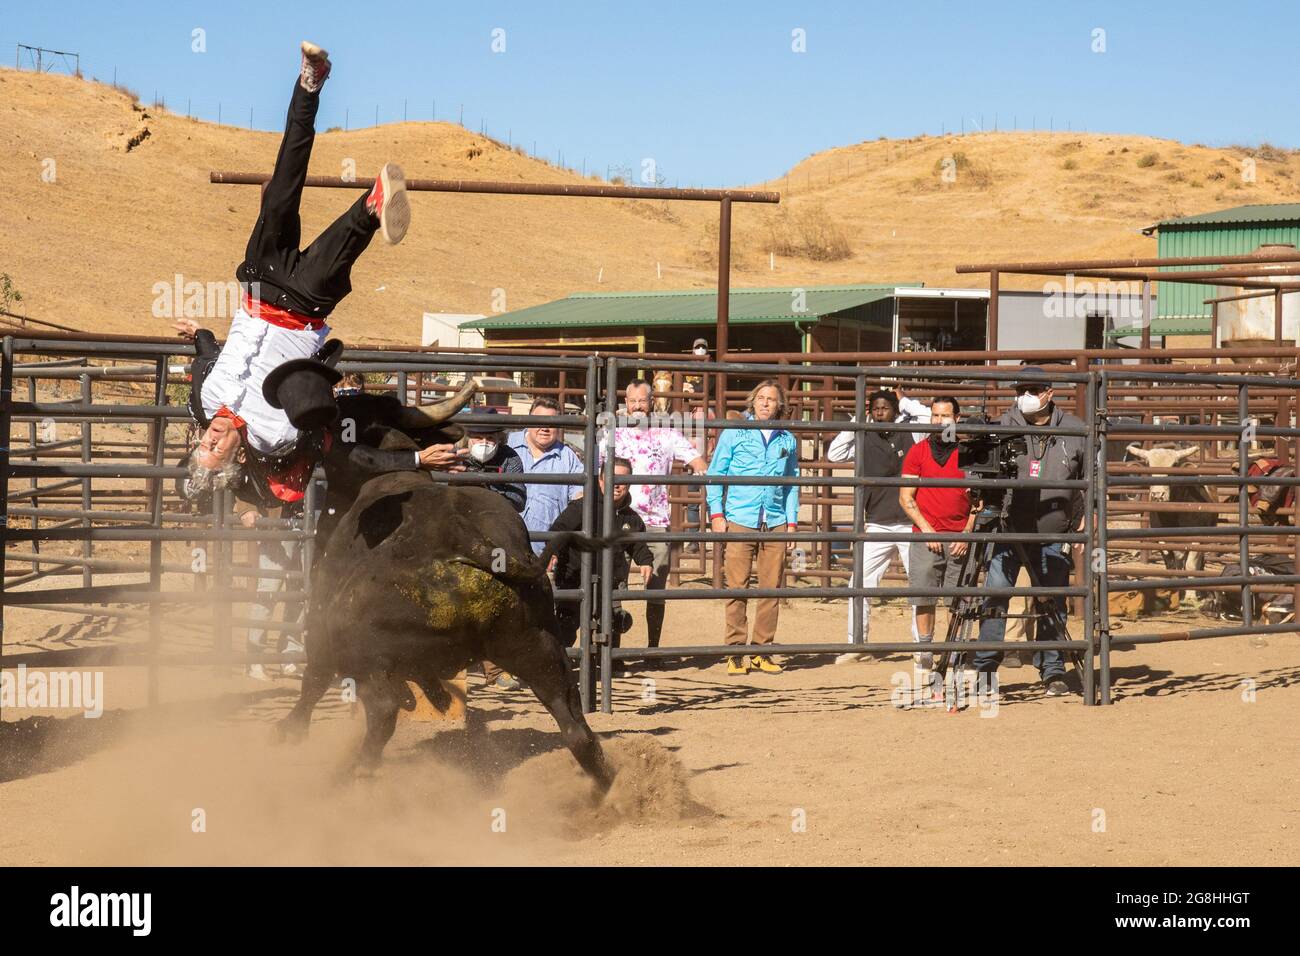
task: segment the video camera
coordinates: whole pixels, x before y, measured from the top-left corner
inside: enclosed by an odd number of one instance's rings
[[[966,433],[958,444],[958,467],[972,477],[1005,478],[1015,477],[1017,473],[1017,458],[1028,453],[1026,437],[1022,435],[983,433]],[[963,424],[992,424],[984,414],[977,414],[969,417]]]

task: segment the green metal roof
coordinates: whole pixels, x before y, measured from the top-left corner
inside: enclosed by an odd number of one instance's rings
[[[1158,236],[1157,254],[1163,258],[1236,256],[1250,254],[1264,244],[1288,244],[1300,246],[1300,203],[1245,205],[1192,216],[1167,220],[1142,231],[1149,235],[1155,232]],[[1217,287],[1161,281],[1158,288],[1153,334],[1208,334],[1211,330],[1212,307],[1203,301],[1221,294]],[[1163,267],[1161,273],[1205,269],[1201,266]],[[1231,282],[1226,280],[1223,288],[1232,289]]]
[[[716,321],[717,299],[716,290],[685,290],[681,291],[583,292],[549,303],[461,323],[463,329],[493,330],[609,326],[713,325]],[[891,297],[895,288],[920,288],[923,282],[850,285],[732,289],[729,296],[729,320],[731,324],[764,324],[806,322]]]
[[[1285,204],[1250,204],[1196,215],[1165,220],[1144,229],[1143,233],[1149,235],[1158,230],[1170,227],[1195,226],[1207,226],[1235,224],[1286,222],[1300,222],[1300,203],[1287,203]]]

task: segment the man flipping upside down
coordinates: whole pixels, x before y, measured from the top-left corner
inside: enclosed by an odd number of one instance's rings
[[[235,273],[243,293],[224,347],[219,349],[211,332],[186,319],[175,323],[182,335],[195,339],[197,355],[192,374],[191,412],[204,431],[188,460],[187,494],[197,498],[217,487],[254,490],[253,497],[267,497],[267,490],[282,502],[298,499],[320,452],[304,445],[319,440],[319,431],[299,431],[285,412],[265,399],[262,386],[270,372],[288,361],[323,357],[329,329],[324,320],[350,291],[350,269],[378,230],[390,245],[400,242],[409,226],[410,210],[402,169],[392,162],[385,164],[371,189],[302,251],[299,206],[314,138],[320,90],[332,67],[325,49],[304,40],[300,75],[294,85],[281,146],[242,263]]]

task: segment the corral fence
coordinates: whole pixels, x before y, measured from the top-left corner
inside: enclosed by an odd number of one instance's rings
[[[852,632],[860,635],[868,598],[1036,595],[1071,601],[1075,638],[1032,645],[1081,655],[1084,704],[1111,703],[1111,648],[1167,641],[1295,632],[1295,620],[1262,621],[1262,597],[1300,591],[1293,507],[1282,508],[1268,525],[1253,511],[1246,488],[1297,484],[1297,478],[1247,475],[1251,461],[1265,454],[1289,463],[1300,461],[1293,349],[926,354],[927,366],[897,365],[916,356],[850,354],[750,356],[754,361],[715,363],[691,357],[380,349],[349,348],[340,366],[414,404],[452,390],[463,375],[513,377],[524,400],[544,393],[562,401],[560,416],[468,413],[463,421],[515,426],[554,424],[581,450],[585,471],[575,475],[524,475],[521,483],[581,485],[586,532],[607,534],[613,526],[613,496],[595,513],[598,448],[618,425],[619,396],[629,380],[660,378],[655,404],[704,447],[725,428],[783,427],[800,443],[798,477],[630,476],[628,483],[668,485],[672,504],[671,527],[633,537],[673,545],[673,575],[662,591],[619,586],[612,578],[612,555],[583,556],[581,587],[555,595],[580,605],[581,633],[576,649],[584,707],[612,710],[615,668],[621,661],[725,657],[739,649],[721,643],[651,648],[614,646],[613,610],[624,602],[757,598],[847,600]],[[301,517],[258,520],[251,529],[234,520],[228,496],[218,493],[207,513],[193,514],[171,485],[194,438],[185,402],[190,345],[173,340],[37,333],[4,337],[0,432],[9,437],[0,456],[6,493],[1,516],[0,667],[144,666],[150,702],[157,701],[160,667],[302,662],[302,653],[237,651],[236,634],[253,629],[300,641],[310,584],[321,474],[310,484]],[[866,541],[985,541],[989,534],[892,535],[866,531],[862,505],[867,488],[911,484],[909,479],[867,477],[861,441],[851,464],[827,461],[824,447],[838,431],[882,431],[866,414],[867,395],[885,383],[921,398],[953,393],[966,413],[1006,408],[1019,370],[998,360],[1043,363],[1056,385],[1056,401],[1082,418],[1082,429],[957,427],[958,433],[1060,434],[1087,441],[1086,473],[1077,480],[964,479],[953,484],[987,490],[1056,486],[1084,494],[1084,521],[1072,533],[999,535],[997,541],[1070,544],[1075,564],[1072,582],[1062,588],[914,589],[896,584],[864,588],[859,570]],[[1111,626],[1109,596],[1114,591],[1235,592],[1242,618],[1230,626],[1134,633]],[[805,493],[797,533],[707,533],[702,485],[797,484]],[[722,552],[727,542],[760,539],[808,546],[776,589],[722,587]],[[110,634],[60,641],[5,638],[13,608],[94,621]],[[763,424],[721,417],[718,410],[739,410],[751,385],[772,377],[792,396],[786,419]],[[1151,440],[1195,442],[1197,463],[1160,470],[1120,459],[1115,448]],[[879,655],[913,653],[911,642],[767,644],[762,651],[792,657],[857,651]],[[1239,573],[1156,565],[1149,556],[1175,550],[1238,563]],[[1212,498],[1197,504],[1130,499],[1157,485],[1208,487]],[[1250,557],[1264,552],[1293,558],[1293,574],[1250,574]],[[1155,526],[1150,517],[1156,513],[1207,515],[1203,522]],[[267,566],[251,549],[288,548],[288,566]],[[437,482],[481,484],[497,476],[435,474]],[[934,642],[930,651],[971,650],[972,645]],[[613,487],[613,456],[605,455],[606,484]],[[1138,556],[1127,563],[1110,560],[1120,548]],[[50,586],[80,575],[80,587]]]

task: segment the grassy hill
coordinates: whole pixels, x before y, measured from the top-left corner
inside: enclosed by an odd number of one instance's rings
[[[1300,153],[1266,147],[1217,149],[1145,137],[1103,134],[1004,132],[863,142],[814,154],[765,187],[782,191],[781,207],[738,205],[734,217],[733,286],[916,279],[934,285],[974,286],[978,277],[954,275],[953,264],[970,261],[1155,254],[1155,244],[1138,230],[1162,218],[1248,203],[1295,201],[1300,192]],[[167,335],[170,323],[151,314],[156,282],[231,280],[257,211],[258,189],[208,184],[209,169],[270,171],[280,136],[198,121],[140,104],[119,89],[69,77],[0,70],[0,151],[10,175],[0,197],[0,268],[23,294],[21,313],[91,331]],[[522,308],[581,290],[708,287],[715,281],[716,207],[710,204],[413,193],[413,230],[398,248],[375,242],[353,271],[354,293],[334,312],[333,325],[345,339],[397,343],[417,342],[422,312],[492,312],[495,290],[504,290],[506,309]],[[370,176],[388,158],[399,160],[410,177],[582,182],[582,177],[450,123],[411,122],[318,134],[311,172],[339,176],[350,159],[358,176]],[[303,204],[304,236],[309,239],[347,206],[353,194],[342,190],[308,190]],[[1255,182],[1243,180],[1242,160],[1255,160]]]

